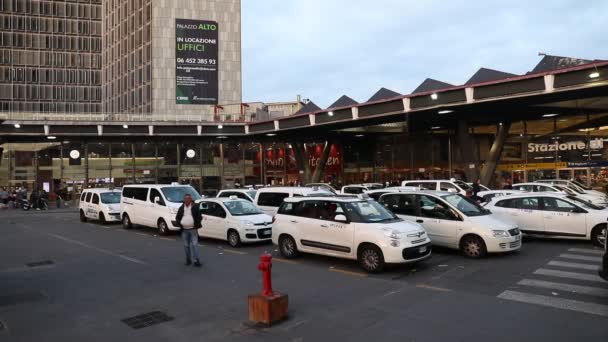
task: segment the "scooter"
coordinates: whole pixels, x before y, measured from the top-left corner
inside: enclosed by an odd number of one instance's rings
[[[18,199],[16,206],[19,207],[25,211],[28,211],[31,207],[31,205],[29,201],[25,199],[20,199],[19,201]]]

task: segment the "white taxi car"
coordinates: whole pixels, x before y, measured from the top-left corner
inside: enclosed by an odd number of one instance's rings
[[[549,237],[556,237],[589,240],[595,245],[602,246],[605,240],[603,235],[606,230],[608,217],[608,210],[582,200],[578,197],[553,193],[542,193],[541,192],[507,196],[494,198],[486,207],[501,216],[517,222],[521,230],[526,234]]]
[[[218,193],[216,197],[219,198],[228,198],[232,196],[235,196],[239,198],[247,200],[251,202],[254,202],[257,190],[253,189],[239,188],[237,189],[228,189],[222,190]]]
[[[112,222],[117,222],[121,221],[120,213],[121,191],[107,188],[92,188],[83,190],[80,198],[79,209],[80,221],[85,222],[89,219],[99,220],[101,223]]]
[[[498,217],[471,200],[459,194],[441,191],[425,191],[423,192],[406,192],[386,194],[380,197],[380,203],[403,219],[422,225],[435,245],[461,250],[464,255],[474,258],[482,257],[489,253],[508,252],[521,249],[521,233],[516,224]]]
[[[422,227],[417,224],[404,221],[387,210],[375,201],[368,198],[338,197],[293,197],[285,199],[274,218],[272,239],[274,244],[278,245],[281,254],[286,258],[294,258],[301,252],[358,260],[362,268],[369,272],[380,272],[387,263],[414,263],[429,258],[431,254],[430,240]]]
[[[235,196],[227,198],[217,198],[203,199],[199,204],[202,216],[202,228],[198,229],[198,236],[202,237],[226,240],[233,247],[238,247],[242,243],[264,241],[270,241],[272,234],[272,217],[261,212],[254,204],[247,200],[241,199]]]

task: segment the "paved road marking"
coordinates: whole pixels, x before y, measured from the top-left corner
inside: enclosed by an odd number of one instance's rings
[[[520,302],[545,306],[568,310],[581,312],[603,316],[608,316],[608,306],[604,305],[573,300],[526,293],[508,290],[500,294],[498,298]]]
[[[415,286],[418,288],[420,288],[427,289],[440,292],[451,292],[452,290],[446,288],[436,287],[424,284],[419,284]]]
[[[547,265],[554,266],[565,267],[581,269],[588,270],[598,270],[599,266],[588,264],[576,263],[557,261],[550,261]]]
[[[178,241],[175,239],[173,239],[165,237],[160,237],[160,239],[171,241]]]
[[[46,233],[46,235],[68,242],[82,246],[99,252],[105,254],[117,257],[131,262],[145,265],[146,263],[140,260],[126,256],[122,254],[115,253],[111,251],[96,247],[77,240],[75,240],[59,235],[50,233]]]
[[[103,228],[108,229],[113,229],[111,227],[107,226],[100,226]]]
[[[577,285],[562,283],[558,283],[546,281],[529,279],[524,279],[516,284],[520,285],[550,289],[580,294],[602,297],[608,297],[608,289]]]
[[[222,251],[231,253],[236,254],[243,255],[248,254],[248,253],[241,251],[230,249],[221,249]]]
[[[560,254],[559,256],[560,258],[564,258],[578,260],[587,261],[591,261],[598,262],[598,263],[602,261],[602,258],[600,257],[590,256],[586,256],[573,254],[569,254],[565,253],[566,254]]]
[[[138,232],[136,232],[137,235],[147,236],[149,235],[144,233]]]
[[[540,268],[533,273],[539,275],[552,276],[580,280],[600,282],[605,284],[605,280],[597,275],[592,274],[588,274],[560,271]]]
[[[586,253],[590,254],[603,255],[603,251],[598,249],[593,249],[575,248],[571,248],[567,251],[573,252]]]
[[[292,260],[281,258],[274,257],[272,260],[275,261],[282,263],[293,264],[301,264],[300,262]]]
[[[329,271],[343,274],[348,275],[359,277],[368,277],[368,274],[365,273],[352,271],[335,268],[328,268]]]

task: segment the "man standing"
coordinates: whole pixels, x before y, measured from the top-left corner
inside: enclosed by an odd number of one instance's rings
[[[201,267],[198,248],[198,240],[197,229],[202,227],[201,223],[202,217],[198,206],[194,203],[192,203],[192,198],[188,193],[184,197],[183,203],[178,210],[176,217],[177,224],[183,229],[181,234],[184,245],[184,248],[186,256],[186,265],[188,266],[192,264],[192,260],[194,260],[194,267]]]

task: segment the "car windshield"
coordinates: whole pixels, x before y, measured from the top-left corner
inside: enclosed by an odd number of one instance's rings
[[[572,189],[562,185],[553,185],[553,187],[570,195],[575,195],[578,193]]]
[[[359,201],[355,202],[345,202],[346,212],[350,220],[354,222],[370,223],[387,222],[396,222],[403,221],[386,209],[381,205],[374,201]]]
[[[576,184],[574,183],[570,183],[566,186],[571,189],[577,193],[582,194],[586,193],[585,192],[585,190]]]
[[[472,190],[473,188],[468,184],[462,181],[457,181],[459,180],[452,182],[457,185],[463,190]]]
[[[579,197],[573,196],[567,196],[567,198],[588,209],[598,210],[602,210],[606,208],[602,206],[598,206],[586,201],[583,199]]]
[[[253,190],[250,190],[246,191],[247,195],[248,195],[253,199],[254,199],[257,191],[252,189]]]
[[[184,195],[188,194],[191,196],[193,201],[199,200],[202,198],[195,189],[190,186],[175,186],[171,187],[166,187],[160,188],[165,197],[169,202],[178,203],[183,202]]]
[[[102,203],[107,204],[115,204],[120,203],[121,197],[121,193],[119,192],[106,192],[100,194],[101,200]]]
[[[441,197],[445,200],[460,211],[467,216],[480,216],[492,214],[489,210],[482,207],[473,201],[459,194],[453,194]]]
[[[228,210],[232,216],[242,216],[262,214],[262,212],[254,205],[250,202],[245,200],[236,200],[234,201],[224,201],[224,205]]]

